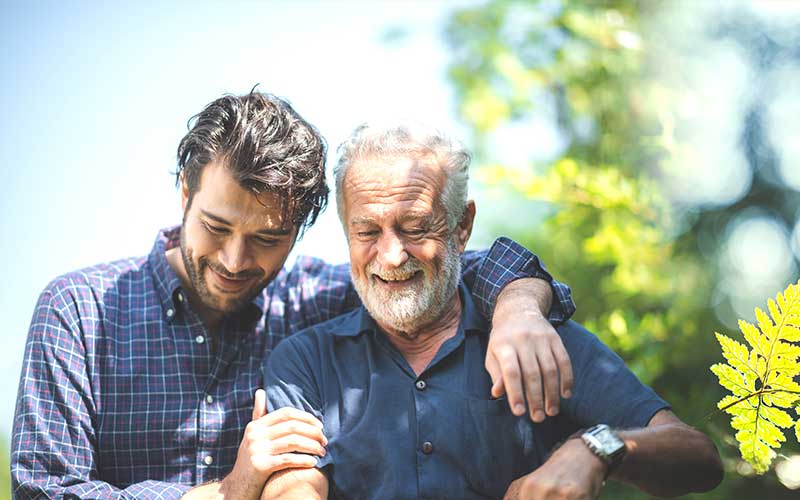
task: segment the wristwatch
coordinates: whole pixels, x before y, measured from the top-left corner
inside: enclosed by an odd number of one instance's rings
[[[583,441],[592,452],[607,464],[606,478],[617,467],[624,457],[626,453],[626,448],[625,444],[619,436],[605,424],[599,424],[588,429],[580,435]]]

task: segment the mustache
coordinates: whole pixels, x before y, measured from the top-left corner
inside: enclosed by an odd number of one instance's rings
[[[366,270],[368,273],[377,275],[384,278],[396,278],[406,276],[422,270],[422,268],[418,260],[411,256],[407,261],[403,263],[400,267],[391,269],[384,269],[374,260],[367,265]]]
[[[231,273],[220,264],[215,262],[212,262],[204,257],[199,259],[200,266],[207,266],[217,273],[228,279],[235,280],[242,280],[261,277],[262,273],[257,270],[248,270],[237,273]]]

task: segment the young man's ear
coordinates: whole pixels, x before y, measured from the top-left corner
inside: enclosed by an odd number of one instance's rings
[[[181,196],[182,212],[185,212],[186,210],[189,197],[189,191],[184,172],[180,172]]]
[[[464,251],[467,243],[471,235],[474,219],[476,212],[476,208],[474,200],[469,200],[466,205],[462,217],[457,226],[456,229],[460,252]]]

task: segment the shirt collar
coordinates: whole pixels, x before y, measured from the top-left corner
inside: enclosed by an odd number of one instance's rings
[[[344,337],[354,337],[366,332],[377,332],[379,328],[375,321],[369,314],[363,305],[352,313],[343,318],[340,324],[336,325],[332,330],[333,335]],[[463,329],[465,333],[476,333],[488,331],[488,325],[486,321],[478,312],[472,300],[471,295],[463,282],[460,282],[458,290],[461,299],[462,307],[460,319],[460,325]]]
[[[180,280],[169,264],[166,257],[166,251],[179,246],[181,225],[160,229],[148,258],[153,270],[153,278],[163,313],[167,321],[171,323],[181,314],[188,305],[185,294],[182,289]],[[246,322],[257,321],[264,312],[265,292],[263,291],[256,296],[243,313],[242,317]]]

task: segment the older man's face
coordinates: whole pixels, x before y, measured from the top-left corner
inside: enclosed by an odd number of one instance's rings
[[[357,291],[368,311],[379,324],[413,336],[418,329],[436,321],[448,306],[456,290],[460,274],[460,256],[466,242],[459,234],[448,230],[444,208],[440,204],[440,194],[446,179],[443,171],[431,161],[422,160],[374,158],[361,161],[349,169],[344,184],[344,222],[349,241],[352,278]]]

